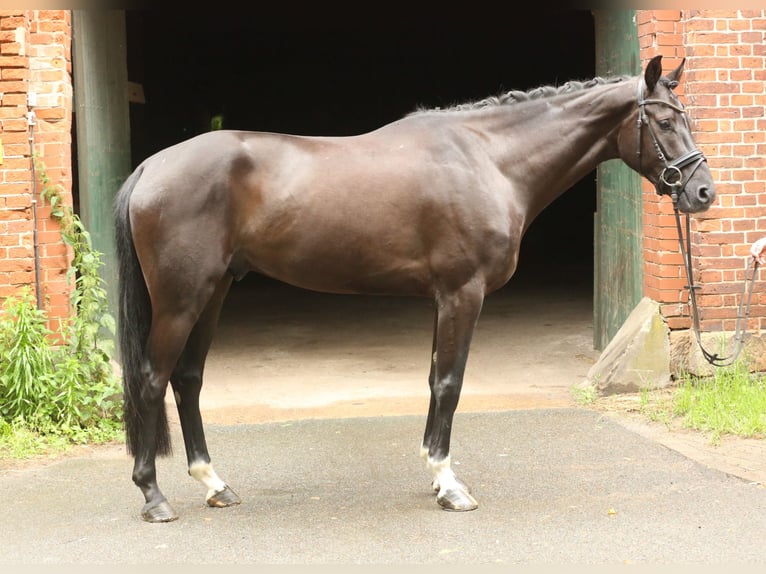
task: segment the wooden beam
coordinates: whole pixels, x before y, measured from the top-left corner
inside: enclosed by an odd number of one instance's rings
[[[594,348],[603,351],[643,296],[643,208],[640,176],[619,160],[612,160],[601,164],[597,169],[597,209],[594,222],[595,257],[594,264]],[[600,76],[635,75],[641,72],[635,11],[624,9],[594,10],[596,42],[596,73]]]
[[[73,61],[80,217],[91,235],[94,248],[101,253],[104,264],[102,276],[106,282],[110,312],[116,318],[117,302],[117,272],[114,234],[113,201],[117,191],[124,180],[131,172],[130,137],[125,16],[123,10],[73,10]]]

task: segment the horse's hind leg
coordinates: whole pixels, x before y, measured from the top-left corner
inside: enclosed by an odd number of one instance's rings
[[[169,450],[169,438],[162,438],[167,432],[167,420],[164,401],[168,383],[174,372],[195,326],[217,290],[218,282],[195,277],[193,271],[188,271],[182,275],[192,287],[180,292],[178,283],[170,276],[153,282],[152,312],[151,325],[146,346],[146,356],[142,368],[142,376],[136,416],[141,423],[139,433],[135,440],[133,480],[143,493],[145,500],[141,516],[148,522],[164,522],[175,520],[177,516],[158,486],[156,472],[156,456]]]
[[[209,506],[222,507],[240,504],[240,499],[222,479],[217,475],[212,466],[206,443],[199,405],[199,398],[203,380],[204,365],[217,323],[222,305],[232,281],[232,277],[227,274],[218,285],[214,294],[192,331],[181,356],[170,378],[179,415],[187,457],[189,474],[207,487],[206,501]]]
[[[178,517],[159,488],[156,473],[156,457],[158,453],[158,434],[166,424],[164,399],[169,379],[194,323],[194,317],[187,313],[160,313],[153,314],[152,325],[147,344],[148,359],[142,368],[143,383],[140,394],[140,410],[141,430],[135,446],[132,479],[144,495],[145,503],[142,509],[142,517],[149,522],[166,522],[174,520]]]
[[[437,504],[448,510],[464,511],[476,509],[478,505],[465,484],[457,478],[451,468],[450,445],[453,417],[458,404],[473,332],[483,304],[484,290],[480,282],[471,282],[452,294],[438,294],[436,301],[436,314],[431,372],[429,378],[431,397],[428,416],[421,453],[433,475],[433,486],[437,493]]]

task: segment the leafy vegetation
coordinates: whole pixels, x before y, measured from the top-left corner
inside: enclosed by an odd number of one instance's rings
[[[16,458],[64,450],[72,444],[108,442],[122,438],[120,385],[111,365],[115,321],[108,311],[106,290],[98,271],[102,264],[100,253],[93,249],[90,236],[78,216],[62,199],[60,187],[51,184],[42,161],[35,157],[35,165],[43,184],[41,196],[51,204],[52,217],[60,222],[64,242],[72,247],[73,258],[67,275],[73,285],[70,303],[74,311],[71,317],[63,320],[57,333],[50,332],[46,310],[40,310],[30,288],[22,289],[17,296],[6,299],[0,309],[0,457]]]

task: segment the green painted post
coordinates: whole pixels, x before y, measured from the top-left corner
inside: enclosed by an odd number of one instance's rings
[[[113,201],[119,187],[131,170],[125,15],[123,10],[94,10],[73,10],[73,63],[80,215],[91,236],[94,248],[101,253],[104,264],[102,276],[106,283],[110,313],[117,317],[117,268],[114,236]]]
[[[603,351],[643,296],[643,238],[641,178],[618,159],[601,163],[597,170],[597,210],[594,220],[595,251],[594,256],[594,347]],[[596,72],[598,76],[635,75],[641,71],[635,10],[610,9],[593,11],[596,37]]]

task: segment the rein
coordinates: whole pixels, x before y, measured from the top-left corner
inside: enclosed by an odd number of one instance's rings
[[[639,173],[641,173],[641,138],[642,126],[646,124],[659,158],[665,166],[656,182],[645,176],[654,184],[658,195],[670,195],[673,203],[680,250],[683,260],[688,283],[685,287],[689,292],[689,300],[693,324],[692,328],[698,345],[705,360],[712,365],[718,367],[728,366],[735,362],[743,347],[755,279],[759,263],[749,259],[747,265],[750,275],[745,278],[737,314],[734,339],[735,343],[732,353],[726,357],[722,357],[705,349],[702,342],[696,291],[702,287],[694,283],[691,250],[689,213],[685,213],[686,242],[684,242],[680,211],[678,207],[678,193],[683,190],[693,174],[705,159],[703,152],[696,148],[669,162],[646,115],[645,106],[651,104],[664,105],[682,113],[688,127],[685,109],[667,101],[643,98],[643,80],[638,83],[638,101],[639,111],[637,123],[637,151],[639,163]],[[683,180],[682,168],[694,164],[689,175]],[[661,183],[671,191],[662,191]]]
[[[734,348],[729,356],[721,357],[716,353],[711,353],[704,348],[701,339],[698,305],[695,292],[702,287],[694,284],[691,254],[690,229],[690,218],[688,213],[685,214],[686,240],[686,245],[684,245],[680,213],[677,204],[677,194],[673,193],[674,209],[680,249],[683,259],[688,282],[685,287],[689,292],[689,300],[692,311],[693,329],[698,345],[705,360],[713,366],[720,367],[732,365],[736,360],[743,348],[755,280],[759,262],[748,259],[746,271],[750,270],[750,275],[746,275],[739,303],[735,327]]]

